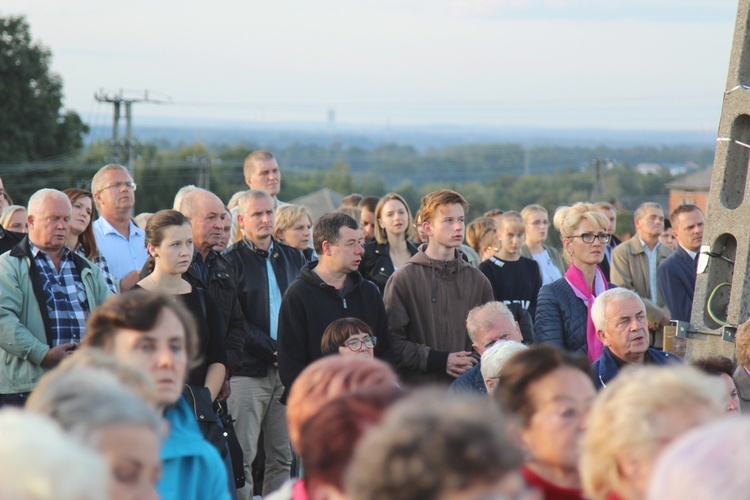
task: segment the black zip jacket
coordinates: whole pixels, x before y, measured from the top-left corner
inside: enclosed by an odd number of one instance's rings
[[[283,298],[279,316],[278,349],[279,373],[286,390],[281,402],[285,402],[290,387],[301,371],[312,362],[322,357],[321,342],[325,330],[332,321],[345,317],[354,317],[363,321],[371,327],[377,339],[375,354],[377,358],[392,363],[393,357],[384,305],[377,286],[371,282],[364,279],[357,270],[348,275],[343,290],[337,290],[323,281],[313,270],[319,262],[315,261],[303,267],[300,277],[289,287]]]

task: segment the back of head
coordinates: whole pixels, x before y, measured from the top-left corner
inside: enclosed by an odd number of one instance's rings
[[[313,232],[313,242],[315,251],[321,258],[323,255],[323,242],[327,241],[331,244],[337,243],[340,237],[340,228],[345,227],[355,230],[359,230],[358,221],[344,213],[334,212],[326,214],[319,218],[314,227]]]
[[[11,408],[5,408],[0,411],[0,426],[3,430],[3,437],[0,442],[0,498],[19,500],[97,500],[108,497],[109,473],[104,459],[66,435],[59,426],[45,416]]]
[[[122,385],[111,373],[95,368],[81,368],[73,371],[67,371],[55,376],[42,386],[37,388],[27,402],[26,410],[46,415],[55,420],[62,428],[79,441],[91,447],[96,447],[96,431],[105,427],[131,425],[148,428],[158,435],[162,433],[162,423],[155,410],[133,392]]]
[[[357,193],[353,193],[343,198],[340,204],[340,207],[349,207],[358,208],[359,203],[364,199],[363,195]]]
[[[370,430],[359,443],[345,481],[347,495],[354,500],[392,500],[449,498],[466,490],[495,485],[507,475],[515,473],[522,461],[522,456],[508,437],[505,430],[506,422],[497,405],[485,398],[458,396],[447,398],[443,391],[432,390],[417,393],[395,404],[386,414],[381,424]]]
[[[740,418],[728,418],[695,429],[678,438],[663,451],[655,465],[646,498],[650,500],[678,500],[687,499],[702,500],[747,498],[750,487],[750,476],[746,473],[750,465],[750,421]]]
[[[352,458],[355,447],[365,432],[374,425],[380,422],[383,414],[389,406],[404,394],[403,390],[393,385],[346,394],[329,402],[303,424],[300,438],[299,453],[304,463],[305,483],[309,493],[320,485],[332,486],[343,492],[343,475]]]
[[[632,487],[622,476],[618,460],[644,460],[658,452],[664,444],[664,435],[673,423],[665,420],[665,412],[683,410],[687,415],[692,408],[701,407],[717,417],[724,414],[726,393],[720,380],[708,376],[689,366],[674,365],[667,367],[652,367],[626,368],[600,393],[589,414],[587,430],[583,440],[580,470],[585,492],[592,498],[604,498],[609,494],[621,492]]]
[[[290,439],[294,448],[298,450],[301,428],[305,421],[315,414],[329,401],[346,393],[383,386],[394,386],[397,382],[397,377],[392,368],[384,362],[374,359],[356,358],[341,356],[328,356],[314,362],[303,370],[292,385],[287,403],[287,416]]]

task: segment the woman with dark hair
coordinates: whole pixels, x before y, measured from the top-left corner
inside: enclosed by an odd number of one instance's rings
[[[72,250],[79,255],[84,257],[98,266],[105,278],[109,289],[114,293],[119,293],[117,281],[111,273],[105,257],[99,252],[92,227],[93,197],[91,192],[76,188],[70,188],[63,191],[68,197],[71,203],[72,209],[67,245]]]
[[[123,362],[142,369],[152,377],[157,389],[157,409],[169,423],[167,436],[161,447],[163,474],[158,484],[158,491],[163,499],[199,499],[206,498],[229,499],[229,491],[226,470],[217,451],[201,434],[192,406],[183,395],[183,388],[189,368],[197,363],[199,343],[194,319],[184,306],[167,295],[139,290],[134,290],[122,295],[112,297],[94,311],[88,321],[84,346],[101,348]]]
[[[337,353],[346,356],[353,355],[369,357],[371,360],[374,356],[374,350],[377,340],[373,333],[371,328],[366,323],[356,318],[349,317],[336,320],[329,325],[324,332],[321,342],[321,350],[324,355]]]
[[[584,498],[578,469],[579,445],[584,433],[586,417],[597,394],[589,375],[589,365],[585,358],[548,345],[537,345],[517,353],[506,362],[500,373],[499,388],[495,393],[508,415],[515,418],[519,441],[528,458],[522,470],[522,474],[530,486],[540,489],[547,499],[569,499]]]
[[[403,197],[394,193],[389,193],[380,200],[375,210],[375,240],[365,245],[365,252],[359,270],[365,278],[375,283],[379,287],[382,296],[388,278],[418,252],[417,248],[410,240],[413,233],[413,220],[408,206]]]
[[[730,358],[723,356],[712,356],[693,360],[692,365],[708,375],[719,377],[725,386],[727,394],[727,413],[737,415],[741,414],[741,405],[737,387],[733,378],[735,367]]]
[[[217,307],[207,290],[193,286],[181,277],[191,265],[194,253],[192,229],[188,220],[182,213],[172,210],[163,210],[154,214],[149,220],[146,230],[146,245],[150,255],[145,266],[151,273],[133,287],[168,295],[181,302],[193,315],[197,325],[200,343],[199,351],[202,361],[188,376],[188,384],[208,388],[211,394],[211,401],[216,399],[224,383],[227,363],[224,341],[224,332],[217,331],[216,325],[222,325]]]

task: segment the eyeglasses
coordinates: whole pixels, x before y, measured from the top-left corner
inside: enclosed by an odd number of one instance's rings
[[[366,348],[370,349],[374,348],[377,342],[377,338],[373,336],[369,336],[363,340],[355,339],[351,339],[346,341],[341,347],[347,346],[351,351],[360,351],[362,344],[364,344]]]
[[[575,238],[580,237],[584,243],[590,244],[594,242],[595,239],[598,239],[600,243],[605,244],[609,242],[611,238],[611,235],[606,233],[597,234],[589,233],[582,233],[584,234],[570,236],[570,238]]]
[[[536,220],[538,221],[531,222],[528,224],[536,227],[547,226],[550,224],[549,220]]]
[[[121,191],[123,187],[136,191],[138,185],[134,182],[119,182],[117,183],[113,183],[106,186],[100,189],[97,194],[105,190],[113,188],[118,191]]]

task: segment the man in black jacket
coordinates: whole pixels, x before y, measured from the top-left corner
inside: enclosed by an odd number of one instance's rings
[[[232,266],[239,291],[239,302],[245,317],[246,334],[242,338],[232,337],[227,341],[228,349],[237,355],[229,358],[232,375],[231,383],[232,393],[228,401],[231,413],[236,418],[235,429],[244,453],[246,486],[237,491],[240,499],[251,499],[253,495],[251,465],[256,455],[259,433],[263,429],[266,460],[263,490],[266,494],[279,488],[289,476],[291,460],[285,408],[280,401],[284,390],[276,365],[278,321],[282,297],[290,283],[296,279],[306,260],[300,251],[272,239],[274,224],[274,201],[266,191],[250,190],[240,199],[238,221],[244,235],[243,239],[224,252]]]
[[[324,332],[330,323],[342,317],[355,317],[369,325],[377,339],[375,356],[392,363],[392,352],[384,305],[377,286],[363,278],[358,270],[364,251],[362,244],[363,236],[356,221],[344,213],[330,213],[322,217],[316,222],[313,233],[314,248],[320,260],[306,264],[302,271],[300,278],[290,286],[283,298],[279,315],[279,367],[281,378],[287,392],[298,375],[308,364],[322,357],[321,340]]]

